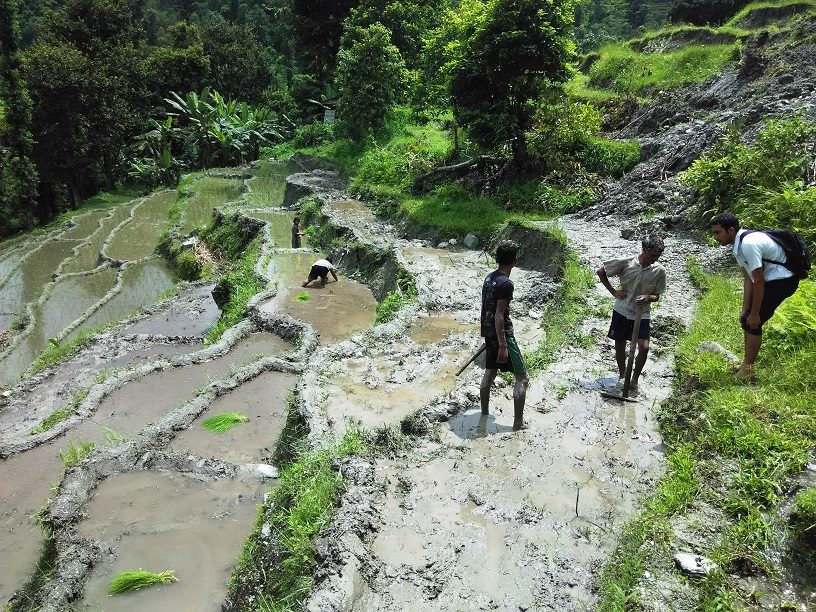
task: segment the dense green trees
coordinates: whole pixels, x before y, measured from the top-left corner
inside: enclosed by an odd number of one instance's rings
[[[514,160],[517,164],[523,163],[527,155],[525,132],[529,126],[533,111],[533,100],[551,85],[565,81],[568,75],[568,62],[574,57],[574,45],[572,41],[573,7],[571,0],[553,0],[544,4],[533,0],[495,0],[487,15],[467,44],[462,61],[453,78],[452,89],[455,116],[463,125],[468,127],[473,138],[485,147],[495,147],[509,142]]]
[[[397,103],[404,90],[406,77],[404,63],[398,49],[392,44],[389,31],[382,24],[376,23],[367,27],[350,27],[344,34],[342,46],[338,57],[337,86],[340,92],[338,108],[340,118],[347,134],[353,138],[359,139],[380,128],[392,107]]]
[[[33,150],[33,141],[31,133],[31,101],[22,75],[18,45],[19,39],[17,0],[0,0],[0,15],[4,16],[0,22],[0,90],[3,100],[3,112],[0,121],[0,236],[25,226],[31,229],[37,194],[37,172],[31,157]]]
[[[689,23],[697,25],[715,24],[719,25],[735,14],[744,6],[748,4],[749,0],[674,0],[670,9],[669,16],[672,21]]]

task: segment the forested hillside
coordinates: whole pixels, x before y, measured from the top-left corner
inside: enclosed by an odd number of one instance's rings
[[[100,190],[129,183],[146,187],[173,183],[182,172],[206,166],[240,163],[256,157],[260,148],[290,138],[298,128],[319,139],[324,104],[338,109],[337,134],[360,140],[383,129],[393,108],[406,109],[417,122],[451,115],[465,130],[462,142],[491,155],[510,145],[516,162],[526,155],[526,131],[551,121],[546,106],[561,103],[560,84],[569,79],[577,52],[592,51],[607,42],[637,35],[673,19],[691,19],[694,0],[668,2],[635,0],[554,2],[542,14],[535,3],[473,0],[435,0],[428,2],[276,0],[272,1],[102,0],[32,1],[4,0],[2,41],[4,120],[0,125],[4,160],[0,196],[0,236],[45,222]],[[738,7],[733,0],[716,4],[711,20],[723,19]],[[517,177],[518,164],[506,177]]]

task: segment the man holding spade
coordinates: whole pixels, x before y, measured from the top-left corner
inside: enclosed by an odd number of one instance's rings
[[[639,378],[646,361],[649,349],[651,304],[657,301],[666,288],[666,275],[664,267],[657,262],[664,249],[664,243],[661,237],[655,234],[650,234],[642,239],[642,252],[636,257],[607,260],[596,272],[602,284],[616,300],[613,308],[612,319],[608,335],[615,343],[615,353],[620,379],[619,383],[625,386],[626,368],[626,341],[637,338],[638,352],[627,391],[632,395],[636,395],[638,391]],[[610,277],[619,277],[621,288],[615,289],[610,282]],[[635,322],[639,321],[639,328],[635,336]]]
[[[523,416],[528,380],[525,364],[514,335],[512,322],[510,318],[509,305],[513,297],[514,286],[509,277],[517,259],[517,245],[511,241],[504,241],[498,245],[496,252],[497,269],[487,275],[483,283],[481,311],[481,334],[485,340],[486,366],[480,388],[481,410],[483,415],[489,414],[489,404],[491,387],[499,370],[515,373],[515,382],[513,395],[514,405],[513,430],[519,430],[525,427]]]

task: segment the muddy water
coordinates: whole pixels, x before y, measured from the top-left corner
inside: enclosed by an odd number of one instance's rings
[[[79,248],[76,256],[66,262],[61,269],[62,273],[77,272],[94,269],[99,265],[101,247],[113,229],[128,217],[134,204],[124,204],[111,211],[101,222],[101,227],[95,231],[88,242]]]
[[[202,285],[184,292],[175,298],[170,305],[126,328],[123,333],[130,334],[159,334],[171,336],[203,337],[216,322],[220,315],[220,311],[212,298],[212,290],[215,285]]]
[[[39,551],[41,539],[36,528],[28,517],[46,502],[51,485],[58,482],[64,468],[58,454],[70,443],[92,442],[105,445],[109,429],[125,436],[132,435],[149,423],[157,420],[190,399],[196,390],[214,380],[229,375],[230,370],[241,367],[261,355],[278,354],[290,346],[276,336],[265,333],[256,333],[243,340],[227,355],[206,363],[158,372],[128,384],[107,397],[92,418],[81,423],[63,437],[20,454],[15,455],[0,464],[0,534],[0,602],[22,585],[29,576]],[[259,389],[274,398],[279,390]],[[263,430],[263,424],[259,422],[247,431]],[[228,549],[231,559],[237,546]],[[247,530],[252,522],[250,517],[244,525]],[[248,416],[258,414],[257,410],[248,412]]]
[[[92,314],[75,330],[69,334],[69,338],[75,337],[83,331],[96,328],[111,322],[123,319],[130,315],[135,311],[155,303],[160,296],[174,286],[172,273],[162,259],[154,258],[129,265],[122,273],[122,289],[101,307]]]
[[[50,281],[60,263],[71,254],[71,250],[79,243],[73,240],[50,240],[34,251],[21,263],[17,269],[0,288],[0,313],[11,313],[4,315],[0,315],[0,329],[6,329],[12,320],[22,312],[23,305],[39,294],[46,283]]]
[[[49,498],[51,486],[58,483],[63,467],[58,454],[65,443],[63,439],[60,444],[54,443],[42,445],[20,455],[16,455],[0,463],[0,603],[5,603],[14,591],[18,589],[31,577],[39,555],[43,535],[31,517]]]
[[[270,236],[275,247],[280,248],[287,248],[291,247],[291,232],[292,224],[295,213],[288,211],[252,211],[247,213],[252,217],[263,221],[267,223]]]
[[[74,225],[69,229],[65,231],[62,237],[66,239],[76,239],[83,240],[92,234],[98,227],[98,223],[100,219],[107,215],[106,211],[92,211],[92,212],[74,217],[73,221]]]
[[[409,326],[409,335],[416,344],[435,343],[440,342],[451,336],[462,334],[475,334],[479,332],[477,323],[464,323],[449,315],[432,315],[420,317]]]
[[[114,268],[105,268],[97,272],[88,275],[67,277],[55,283],[52,293],[41,309],[35,312],[37,322],[30,337],[32,340],[38,336],[48,338],[58,336],[62,330],[79,317],[90,307],[104,297],[106,293],[113,288],[117,273]],[[36,347],[37,352],[42,349],[45,345]]]
[[[297,380],[296,376],[275,372],[267,372],[262,374],[213,402],[186,431],[180,432],[173,442],[172,447],[177,450],[187,450],[204,457],[212,456],[235,464],[250,463],[271,463],[275,445],[286,421],[288,395]],[[203,428],[202,423],[207,419],[223,412],[238,412],[248,417],[250,421],[235,426],[223,434],[216,434]]]
[[[228,179],[216,177],[203,177],[194,183],[191,188],[196,194],[189,199],[185,207],[183,217],[182,232],[186,234],[197,228],[204,228],[211,220],[213,211],[216,207],[236,199],[240,196],[242,189],[242,182],[234,179]]]
[[[466,352],[454,350],[440,351],[435,349],[411,353],[400,352],[396,346],[393,351],[365,358],[351,358],[336,364],[342,371],[332,377],[328,392],[331,418],[340,432],[348,418],[369,428],[399,423],[404,417],[424,406],[436,397],[450,392],[456,384],[455,373],[458,369],[458,363]]]
[[[45,303],[34,310],[34,324],[31,330],[2,362],[3,371],[0,375],[0,384],[7,384],[13,381],[30,365],[40,352],[48,346],[49,338],[58,337],[65,327],[83,314],[85,310],[95,304],[115,285],[116,269],[105,268],[90,275],[68,277],[56,282],[51,293]]]
[[[250,531],[266,486],[260,482],[252,484],[235,480],[202,481],[182,474],[169,472],[133,472],[120,475],[101,483],[87,509],[89,518],[79,524],[79,536],[101,539],[115,548],[116,557],[97,566],[87,584],[82,602],[76,608],[80,610],[115,610],[119,612],[152,610],[174,610],[219,611],[226,592],[226,584],[242,541]],[[121,572],[140,568],[153,571],[173,570],[179,582],[149,588],[113,597],[107,595],[107,589],[112,579]]]
[[[277,283],[277,296],[260,307],[266,311],[282,311],[313,326],[320,335],[322,343],[326,344],[347,338],[368,328],[373,324],[376,314],[376,301],[371,292],[366,286],[338,275],[340,282],[334,282],[332,276],[324,287],[320,287],[319,281],[304,289],[301,284],[307,276],[312,264],[321,257],[314,253],[299,251],[273,253],[270,265],[270,273]],[[294,300],[300,294],[308,295],[308,300]]]
[[[107,255],[115,259],[126,261],[139,259],[152,255],[158,245],[159,239],[167,224],[168,210],[175,200],[177,195],[176,191],[165,191],[150,196],[136,208],[136,212],[133,218],[126,224],[117,230],[107,248]]]
[[[126,436],[133,435],[148,424],[154,422],[192,398],[196,391],[215,380],[229,376],[231,372],[253,361],[262,355],[267,356],[281,353],[290,346],[276,336],[266,333],[256,333],[243,340],[225,356],[203,363],[155,372],[125,385],[105,398],[93,419],[82,424],[76,431],[80,439],[98,442],[105,440],[107,428]]]

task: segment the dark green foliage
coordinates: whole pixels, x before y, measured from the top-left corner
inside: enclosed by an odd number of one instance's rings
[[[26,227],[31,230],[37,195],[38,173],[31,158],[33,151],[33,140],[31,132],[32,105],[22,73],[19,49],[19,30],[17,21],[18,9],[17,0],[0,0],[0,83],[3,111],[0,121],[0,237]]]
[[[395,290],[387,295],[384,299],[377,304],[376,313],[375,324],[379,324],[386,323],[394,319],[402,308],[412,300],[411,296],[399,290]]]
[[[76,206],[84,194],[98,189],[96,175],[101,175],[107,188],[112,189],[118,173],[117,164],[123,148],[145,119],[142,64],[138,51],[139,33],[132,22],[128,7],[124,0],[67,0],[60,8],[47,11],[43,18],[40,40],[25,54],[26,75],[34,104],[35,159],[46,189],[46,199],[67,186],[72,205]],[[58,201],[47,202],[52,210],[60,205]]]
[[[357,0],[293,0],[293,9],[295,29],[303,58],[305,71],[316,75],[319,82],[326,82],[333,70],[340,46],[344,22],[353,7],[357,5]]]
[[[391,43],[389,31],[378,22],[365,28],[351,27],[344,32],[342,47],[338,55],[337,84],[339,92],[338,117],[346,134],[357,141],[383,128],[387,116],[404,91],[406,78],[404,63],[397,48]]]
[[[292,139],[292,144],[296,147],[312,147],[322,145],[332,141],[334,138],[334,125],[319,121],[303,125],[297,128]]]
[[[237,25],[213,15],[202,21],[201,26],[204,53],[211,61],[210,86],[226,97],[255,104],[261,101],[263,92],[272,82],[270,67],[274,62],[270,51],[264,47],[252,28],[248,25]]]
[[[712,147],[683,174],[682,181],[696,190],[700,213],[704,218],[729,209],[738,216],[743,226],[762,228],[788,227],[798,232],[812,244],[816,239],[816,188],[811,185],[808,178],[811,167],[813,141],[816,136],[816,125],[799,117],[767,121],[752,146],[740,141],[740,130],[736,127]]]
[[[669,16],[672,21],[689,23],[694,25],[721,24],[734,15],[743,7],[748,4],[750,0],[674,0],[669,11]]]
[[[497,0],[468,43],[463,60],[452,81],[452,93],[455,115],[480,145],[491,148],[510,143],[514,160],[524,162],[527,154],[525,134],[533,114],[531,103],[549,85],[565,81],[568,76],[568,64],[574,57],[574,44],[571,39],[573,4],[568,0],[556,0],[544,4],[531,0]]]
[[[168,28],[167,33],[172,40],[171,46],[158,48],[152,51],[146,62],[146,70],[152,93],[159,102],[172,91],[199,91],[206,85],[210,70],[211,59],[204,51],[200,29],[196,25],[181,21]]]
[[[375,23],[380,23],[390,31],[392,41],[409,67],[417,66],[425,34],[438,23],[443,8],[441,0],[432,0],[424,2],[397,0],[362,0],[358,6],[352,9],[345,27],[367,27]]]

